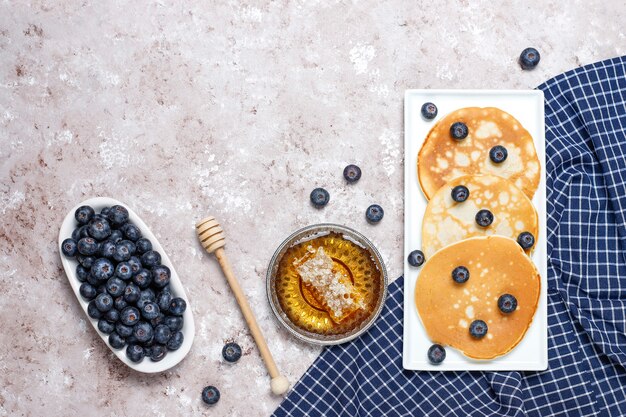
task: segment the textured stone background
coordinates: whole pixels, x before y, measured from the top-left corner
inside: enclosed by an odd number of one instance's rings
[[[194,222],[208,213],[221,219],[227,234],[231,259],[283,372],[295,383],[321,350],[293,340],[274,320],[264,294],[264,272],[275,247],[294,229],[323,220],[355,227],[373,240],[383,254],[392,278],[402,274],[403,200],[402,99],[406,88],[532,88],[555,74],[584,64],[626,53],[625,9],[621,1],[529,1],[498,5],[492,1],[411,2],[399,1],[287,1],[239,3],[184,2],[4,1],[0,4],[0,300],[0,416],[159,416],[180,415],[265,416],[280,402],[269,394],[267,374],[216,263],[203,254],[194,235]],[[109,196],[122,200],[141,215],[165,247],[185,285],[196,320],[196,338],[189,356],[173,370],[157,375],[139,375],[115,359],[84,318],[62,270],[56,244],[58,229],[69,208],[90,196]],[[226,366],[219,357],[225,339],[236,339],[247,352],[238,365]],[[532,45],[543,53],[538,69],[522,73],[515,61],[521,50]],[[308,192],[317,185],[329,189],[332,202],[319,211],[308,205]],[[223,400],[209,411],[200,400],[200,390],[209,383],[220,387]],[[364,208],[376,201],[387,211],[383,223],[372,227],[364,221]],[[346,186],[340,174],[347,163],[358,163],[364,176],[356,186]]]

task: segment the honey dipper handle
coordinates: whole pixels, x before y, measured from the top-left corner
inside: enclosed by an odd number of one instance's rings
[[[285,378],[281,376],[274,360],[247,300],[233,272],[223,248],[219,248],[214,253],[233,292],[252,335],[257,345],[272,380],[272,390],[275,394],[280,395],[287,391],[289,384]]]

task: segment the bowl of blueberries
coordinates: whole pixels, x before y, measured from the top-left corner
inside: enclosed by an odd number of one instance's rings
[[[180,279],[167,255],[148,227],[135,213],[122,203],[112,198],[98,197],[84,201],[71,210],[63,221],[59,235],[59,247],[62,263],[71,286],[88,319],[104,342],[119,359],[134,370],[145,373],[151,373],[164,371],[178,364],[190,350],[195,334],[194,323],[189,303]]]

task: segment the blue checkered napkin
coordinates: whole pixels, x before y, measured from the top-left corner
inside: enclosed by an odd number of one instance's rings
[[[275,412],[274,416],[547,416],[626,416],[626,67],[626,56],[586,66],[555,77],[539,87],[545,92],[546,106],[548,241],[549,268],[548,275],[549,369],[542,372],[418,372],[402,370],[403,278],[392,283],[383,313],[368,333],[350,343],[325,349]]]

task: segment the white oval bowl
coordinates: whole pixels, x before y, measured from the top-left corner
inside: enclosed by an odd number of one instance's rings
[[[178,275],[165,251],[147,226],[136,213],[125,204],[112,198],[104,197],[96,197],[84,201],[72,208],[65,218],[61,226],[58,240],[60,257],[68,279],[79,303],[83,309],[86,317],[105,344],[121,361],[134,370],[144,373],[153,373],[165,371],[177,365],[189,353],[195,334],[195,328],[190,304]],[[145,238],[149,239],[153,246],[153,250],[158,251],[161,256],[161,263],[169,268],[171,272],[170,285],[173,296],[183,298],[188,304],[183,316],[184,324],[182,330],[184,338],[182,346],[177,351],[168,351],[164,359],[158,362],[152,362],[147,356],[139,363],[132,362],[126,356],[126,346],[121,349],[113,349],[108,342],[108,335],[100,331],[97,326],[98,320],[93,319],[87,315],[88,302],[83,299],[79,292],[81,282],[77,279],[76,270],[78,263],[76,259],[66,257],[61,250],[61,245],[64,239],[71,237],[72,232],[77,226],[74,214],[77,208],[84,205],[91,206],[98,214],[102,208],[117,205],[123,205],[129,212],[129,220],[138,227]]]

